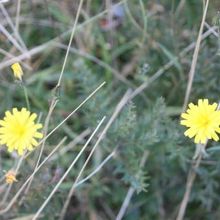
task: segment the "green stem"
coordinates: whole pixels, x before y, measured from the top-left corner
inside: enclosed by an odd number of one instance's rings
[[[30,105],[28,95],[27,90],[24,84],[22,82],[22,85],[24,92],[26,103],[28,109],[30,112]]]

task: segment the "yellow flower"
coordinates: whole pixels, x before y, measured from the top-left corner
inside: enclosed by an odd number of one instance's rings
[[[184,119],[180,121],[182,125],[184,125],[189,128],[189,129],[184,132],[185,136],[187,136],[191,138],[195,137],[194,141],[196,142],[194,143],[199,143],[203,144],[205,143],[207,139],[213,139],[218,142],[219,138],[216,133],[220,133],[220,112],[217,108],[217,103],[209,104],[208,99],[199,99],[198,101],[198,105],[195,105],[192,103],[189,104],[189,107],[186,113],[182,113],[181,116]]]
[[[34,147],[38,145],[36,138],[41,138],[43,137],[42,133],[38,132],[37,130],[41,128],[42,128],[42,124],[37,123],[37,124],[34,122],[37,116],[35,113],[31,114],[26,108],[22,108],[19,112],[17,108],[12,108],[12,114],[9,110],[5,112],[5,116],[3,120],[0,120],[0,144],[4,144],[8,147],[8,151],[11,152],[16,149],[19,155],[23,155],[26,150],[32,151]]]
[[[9,170],[5,175],[5,179],[6,183],[11,184],[14,182],[17,182],[16,175],[16,174],[13,170]]]
[[[11,66],[12,69],[14,74],[14,77],[20,80],[22,80],[23,72],[23,71],[19,63],[17,62],[12,65]]]

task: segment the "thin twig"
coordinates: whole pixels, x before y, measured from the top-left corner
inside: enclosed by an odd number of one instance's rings
[[[21,4],[21,0],[18,0],[17,3],[16,15],[15,26],[17,32],[19,33],[19,24],[20,12]]]
[[[101,164],[92,172],[86,177],[78,182],[75,187],[78,187],[92,177],[98,172],[99,172],[104,165],[113,157],[115,156],[116,152],[116,150],[114,150],[109,156],[105,158]]]
[[[1,25],[1,22],[0,25],[0,33],[1,31],[14,46],[16,48],[23,54],[25,58],[29,58],[28,53],[24,51],[24,50],[16,40],[17,39],[14,39],[10,33],[6,30],[4,26]]]
[[[189,79],[185,96],[183,108],[183,110],[184,112],[187,106],[191,90],[194,77],[195,73],[195,70],[197,62],[199,50],[202,38],[202,34],[206,16],[207,11],[209,2],[209,0],[207,0],[206,3],[200,28],[197,40],[196,45],[193,56],[191,68],[189,74]],[[193,184],[196,177],[196,171],[195,171],[199,166],[201,162],[202,157],[202,153],[200,152],[198,157],[195,159],[195,163],[192,165],[187,178],[186,189],[181,203],[177,217],[177,220],[182,220],[184,217],[186,209],[189,199]]]
[[[128,206],[133,195],[135,191],[134,187],[131,186],[128,191],[126,196],[120,209],[116,218],[116,220],[121,220],[125,214]],[[146,162],[147,158],[149,154],[149,152],[147,151],[145,151],[142,157],[140,164],[140,168],[142,168]],[[139,174],[138,172],[137,177]]]
[[[32,56],[42,52],[43,51],[56,45],[56,42],[60,42],[60,39],[63,38],[67,37],[68,35],[72,33],[71,30],[67,30],[67,31],[45,43],[34,48],[22,54],[17,56],[18,57],[12,58],[10,59],[0,63],[0,69],[2,69],[14,63],[15,62],[21,61],[27,58],[27,56]],[[83,27],[99,18],[108,12],[108,10],[104,10],[98,14],[79,24],[76,26],[76,30],[75,28],[74,31],[82,29]],[[118,3],[115,5],[120,5],[124,3],[126,1],[124,0],[123,0]],[[120,78],[117,79],[119,79],[123,82],[125,81]],[[62,68],[64,68],[63,66]]]
[[[24,50],[25,51],[27,52],[28,50],[25,44],[16,28],[13,23],[12,20],[9,15],[7,11],[4,6],[5,5],[0,4],[0,6],[1,10],[5,17],[8,23],[15,35],[16,39],[17,39]]]
[[[219,38],[219,33],[215,30],[206,22],[205,21],[205,25],[207,29],[211,30],[213,35],[218,38]]]
[[[60,77],[57,83],[56,87],[57,89],[60,85],[62,77],[66,64],[67,59],[69,54],[69,48],[72,42],[75,31],[77,25],[78,19],[81,9],[83,1],[84,0],[81,0],[78,8],[76,17],[71,34],[71,36],[69,42],[69,46],[68,46],[64,61],[62,67],[61,74],[60,72]],[[54,96],[51,102],[48,113],[47,117],[45,121],[44,130],[44,136],[47,136],[49,123],[50,119],[54,109],[55,109],[56,105],[58,101],[55,95]],[[35,166],[35,170],[37,169],[39,164],[44,150],[45,144],[46,139],[44,138],[42,143],[41,146],[39,156],[37,162]],[[27,194],[33,180],[34,176],[29,183],[28,187],[26,188],[25,195]]]
[[[151,83],[152,83],[160,77],[169,69],[174,65],[176,61],[183,57],[189,52],[196,46],[196,43],[194,42],[192,43],[182,50],[178,57],[175,57],[167,63],[161,68],[145,82],[142,84],[136,89],[132,93],[130,98],[132,99],[138,95],[151,85]],[[211,33],[212,35],[212,31],[217,29],[217,27],[212,27],[214,28],[210,29],[203,34],[202,36],[202,40],[206,39]]]
[[[198,58],[198,57],[200,46],[202,39],[202,34],[205,22],[207,11],[209,3],[209,0],[207,0],[206,3],[205,8],[203,14],[202,21],[201,23],[199,32],[195,48],[193,56],[192,61],[191,67],[189,73],[189,78],[185,95],[183,107],[183,112],[184,112],[187,106],[189,99],[191,91],[194,78],[196,66]]]
[[[0,49],[0,53],[7,57],[16,59],[17,57],[16,56],[1,48]],[[27,64],[23,61],[21,61],[23,67],[24,66],[26,69],[31,70],[32,70],[31,66]]]
[[[61,149],[49,159],[51,160],[49,161],[56,160],[60,157],[65,154],[75,146],[81,142],[84,141],[85,137],[89,135],[91,131],[89,130],[91,129],[87,129],[85,130],[81,133],[73,140],[66,146]]]
[[[81,10],[82,6],[84,0],[80,0],[79,6],[77,12],[75,20],[73,26],[71,34],[68,45],[64,60],[62,68],[59,79],[57,85],[57,89],[60,86],[61,82],[65,67],[69,53],[69,51],[74,35],[76,30],[77,24]]]
[[[98,87],[83,101],[80,104],[60,123],[45,137],[40,141],[39,145],[41,144],[50,136],[61,126],[84,104],[103,86],[104,86],[105,82]],[[17,199],[17,198],[26,186],[31,179],[35,174],[47,160],[55,151],[52,151],[49,156],[45,158],[45,159],[38,167],[23,185],[15,195],[9,203],[5,209],[0,210],[0,215],[1,215],[8,211]],[[26,158],[32,153],[30,152],[24,157]]]
[[[99,86],[84,100],[69,114],[66,118],[62,121],[51,131],[39,142],[38,146],[39,146],[48,138],[59,128],[74,114],[76,113],[77,110],[78,112],[78,108],[79,109],[94,95],[99,89],[105,85],[105,82],[104,82]],[[34,151],[30,151],[32,152],[27,153],[25,157],[26,158]]]
[[[196,168],[197,170],[199,166],[202,158],[202,154],[200,154],[193,164],[188,174],[187,179],[186,188],[183,199],[182,200],[176,220],[183,220],[185,213],[186,209],[189,199],[193,184],[196,177]]]
[[[65,136],[60,142],[51,152],[42,162],[38,167],[28,178],[19,189],[8,204],[5,208],[0,210],[0,215],[2,215],[10,210],[13,205],[16,201],[21,193],[25,188],[29,182],[33,177],[39,170],[47,161],[54,153],[64,142],[65,142],[66,138]]]
[[[109,120],[107,124],[103,130],[99,138],[94,147],[90,153],[82,168],[79,173],[70,190],[61,212],[59,220],[63,220],[67,209],[72,196],[76,187],[76,185],[81,176],[81,175],[90,159],[94,151],[98,145],[104,137],[107,132],[107,131],[110,127],[121,111],[123,107],[124,107],[128,100],[130,92],[132,91],[128,90],[123,97],[116,107],[114,112]]]
[[[49,124],[49,120],[55,107],[57,103],[57,101],[56,97],[53,97],[49,110],[46,120],[44,128],[44,136],[49,137],[47,134],[48,124]],[[76,17],[71,34],[71,36],[69,42],[69,48],[71,44],[71,42],[72,42],[76,27],[78,20],[79,14],[81,10],[81,5],[82,7],[83,0],[81,0],[80,3],[77,13]],[[69,53],[69,49],[67,49],[67,50],[60,75],[60,77],[57,84],[57,89],[60,85],[61,81],[64,70]],[[46,138],[44,138],[39,145],[42,144],[41,148],[40,149],[40,153],[35,167],[34,171],[36,171],[40,162],[41,156],[42,156],[45,144]],[[31,184],[34,177],[35,176],[33,176],[29,183],[29,184],[26,189],[25,194],[25,195],[27,194]],[[29,101],[28,104],[28,106],[30,109],[29,105]],[[27,95],[26,92],[25,95]],[[63,120],[63,122],[62,125],[64,122]],[[50,133],[52,134],[51,131]]]
[[[79,158],[87,147],[98,130],[104,121],[105,119],[105,117],[103,117],[96,128],[87,141],[83,147],[72,162],[70,166],[69,166],[67,170],[63,175],[59,181],[53,189],[52,191],[44,202],[38,210],[35,215],[33,219],[31,220],[36,220],[39,216],[43,210],[55,193],[59,187],[61,183],[62,183],[69,173],[75,164],[78,160]]]
[[[183,8],[185,4],[185,0],[180,0],[180,1],[175,12],[175,15],[179,15],[179,14]]]
[[[96,63],[100,66],[111,72],[114,76],[122,82],[124,82],[124,83],[132,88],[135,88],[135,86],[114,68],[113,67],[102,60],[90,54],[85,52],[86,51],[77,50],[76,48],[72,47],[70,47],[69,50],[71,52],[81,56]],[[61,43],[55,43],[55,45],[59,48],[64,49],[66,49],[69,48],[65,45]]]

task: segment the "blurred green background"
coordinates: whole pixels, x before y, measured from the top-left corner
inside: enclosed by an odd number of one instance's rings
[[[22,201],[18,200],[9,212],[0,217],[0,219],[11,219],[35,213],[47,197],[84,144],[103,116],[107,117],[106,122],[112,116],[117,105],[127,91],[133,92],[142,85],[147,85],[125,104],[95,152],[82,176],[88,175],[116,148],[116,155],[106,163],[98,173],[86,182],[78,187],[71,199],[64,219],[112,220],[116,218],[129,189],[133,189],[133,193],[123,219],[128,220],[175,219],[185,188],[186,179],[195,148],[194,142],[183,136],[184,130],[179,124],[179,116],[182,110],[191,62],[204,8],[204,1],[192,0],[172,0],[154,1],[149,0],[119,1],[107,0],[103,1],[91,0],[84,1],[65,67],[60,87],[55,89],[61,72],[71,32],[79,5],[79,1],[67,0],[21,0],[20,15],[16,15],[18,1],[9,1],[1,5],[0,17],[1,21],[0,30],[0,82],[1,117],[5,111],[14,107],[20,108],[26,105],[22,88],[19,81],[14,80],[10,65],[19,60],[24,70],[24,83],[27,89],[32,111],[40,114],[40,121],[44,123],[52,100],[56,98],[58,103],[51,116],[48,129],[50,131],[78,106],[92,91],[105,81],[106,85],[54,133],[46,142],[43,158],[56,146],[63,137],[68,137],[62,148],[67,149],[66,153],[56,153],[55,159],[48,161],[36,175],[28,193]],[[219,47],[220,1],[210,1],[200,49],[190,101],[195,102],[200,98],[207,98],[212,102],[218,102],[220,93],[219,60]],[[220,144],[209,141],[207,151],[208,157],[204,159],[197,173],[197,178],[193,187],[185,219],[213,220],[220,219],[220,197],[219,181],[220,167],[219,156]],[[94,139],[77,163],[43,212],[41,219],[58,219],[62,208],[71,187],[97,138]],[[18,182],[14,184],[9,196],[9,201],[34,169],[39,152],[38,148],[34,153],[24,161],[18,176]],[[17,159],[17,155],[10,155],[3,146],[1,150],[0,173],[4,177],[4,170],[10,169]],[[71,142],[80,135],[81,139],[73,148]],[[10,24],[10,20],[18,31],[14,31]],[[0,186],[1,197],[5,189]],[[12,41],[10,35],[16,42]]]

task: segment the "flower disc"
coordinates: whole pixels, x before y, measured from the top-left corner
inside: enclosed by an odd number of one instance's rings
[[[13,108],[12,112],[8,111],[5,112],[5,116],[3,120],[0,120],[0,144],[4,144],[8,147],[8,151],[11,152],[15,149],[17,151],[19,155],[23,155],[26,150],[32,151],[35,146],[39,145],[35,138],[42,138],[43,134],[37,131],[38,129],[42,128],[42,124],[36,123],[34,122],[37,117],[36,113],[31,114],[26,108],[22,108],[20,112],[17,108]]]
[[[220,133],[220,112],[217,108],[217,103],[209,104],[208,99],[199,99],[198,101],[198,105],[195,105],[192,103],[189,104],[189,107],[186,113],[180,114],[183,119],[180,123],[185,126],[189,128],[189,129],[184,132],[185,136],[187,136],[191,138],[195,137],[194,141],[196,142],[194,143],[199,143],[203,144],[205,143],[207,139],[212,139],[216,141],[220,140],[219,139],[218,135],[215,133]]]

